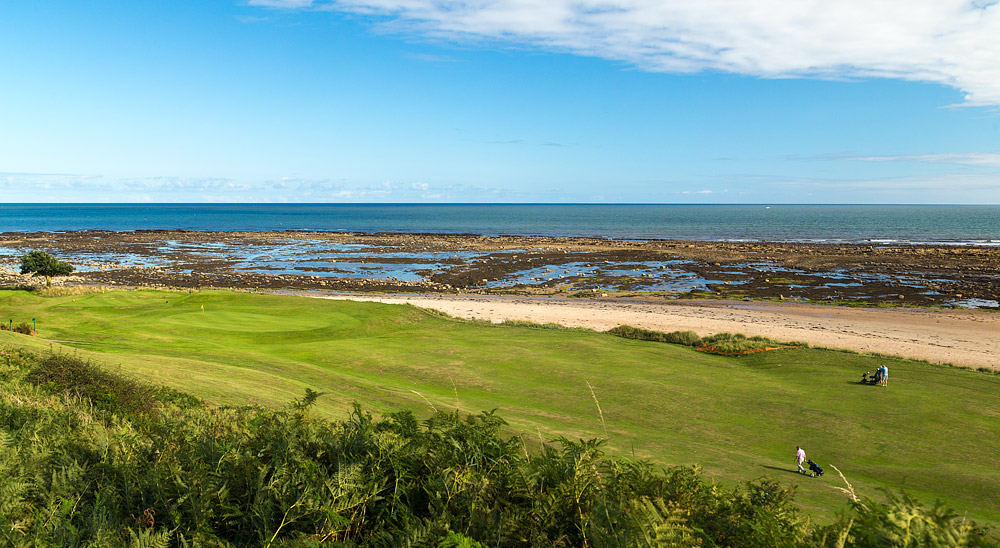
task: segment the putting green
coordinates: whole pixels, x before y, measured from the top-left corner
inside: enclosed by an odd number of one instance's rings
[[[263,313],[209,309],[204,311],[194,311],[175,313],[163,317],[159,320],[166,324],[176,325],[199,329],[236,332],[277,332],[281,333],[310,330],[330,327],[335,324],[342,325],[348,322],[334,314],[319,316],[295,317],[279,317]]]

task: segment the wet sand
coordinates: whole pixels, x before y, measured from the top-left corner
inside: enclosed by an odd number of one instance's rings
[[[122,233],[95,231],[40,233],[0,233],[0,284],[22,284],[13,271],[25,251],[40,248],[76,265],[79,271],[66,279],[66,283],[197,288],[303,289],[392,293],[475,293],[487,295],[575,297],[589,299],[609,294],[621,298],[760,300],[824,302],[835,304],[982,307],[1000,308],[1000,246],[960,246],[754,242],[643,241],[578,238],[436,234],[305,232],[198,232],[170,230],[148,230]]]
[[[873,309],[789,303],[726,301],[683,301],[658,303],[540,298],[526,298],[448,295],[326,294],[324,298],[343,299],[411,305],[439,310],[457,317],[488,320],[496,322],[511,319],[589,328],[601,331],[623,324],[661,331],[692,330],[703,336],[721,332],[735,332],[749,335],[761,335],[785,341],[804,341],[814,346],[847,349],[868,353],[886,354],[943,363],[1000,370],[1000,314],[982,310],[954,310],[910,308]]]

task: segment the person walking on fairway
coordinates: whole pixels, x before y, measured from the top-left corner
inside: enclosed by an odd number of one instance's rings
[[[798,472],[803,474],[807,473],[803,466],[806,459],[805,451],[801,447],[797,446],[795,456],[798,469]]]

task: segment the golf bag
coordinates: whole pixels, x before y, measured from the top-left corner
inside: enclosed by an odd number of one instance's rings
[[[823,475],[823,469],[817,464],[811,460],[807,461],[810,472],[810,477],[818,477]]]
[[[861,379],[860,383],[863,384],[876,385],[880,383],[881,377],[881,373],[878,369],[875,374],[871,374],[867,372],[863,373]]]

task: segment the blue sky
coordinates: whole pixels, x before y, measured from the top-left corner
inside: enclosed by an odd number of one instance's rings
[[[274,0],[143,2],[22,1],[0,1],[0,202],[342,202],[945,203],[1000,203],[1000,16],[1000,4],[943,0],[880,3],[758,0],[754,2],[639,0],[477,0]]]

